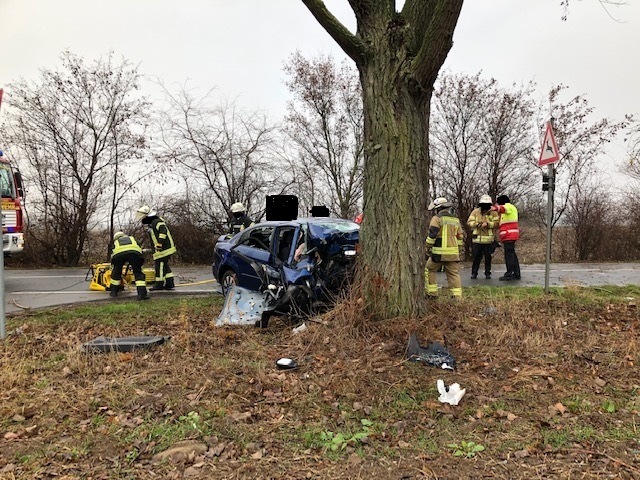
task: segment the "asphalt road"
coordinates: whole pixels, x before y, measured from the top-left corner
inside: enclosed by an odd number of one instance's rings
[[[59,305],[109,299],[108,292],[89,291],[90,280],[85,269],[63,269],[29,270],[8,269],[4,271],[5,293],[5,312],[9,314],[25,310]],[[554,287],[618,285],[640,285],[640,263],[604,264],[555,264],[551,266],[549,286]],[[198,267],[174,267],[177,287],[174,291],[150,292],[151,297],[170,295],[197,295],[220,294],[220,286],[213,280],[210,266]],[[503,274],[504,264],[495,264],[493,271],[493,278],[489,280],[484,279],[482,265],[478,280],[470,280],[470,266],[466,264],[460,269],[464,288],[484,285],[501,286],[544,286],[545,270],[544,265],[521,265],[522,277],[521,281],[502,282],[497,279]],[[118,298],[136,297],[134,286],[121,293]],[[444,273],[438,273],[438,284],[446,287],[446,278]]]
[[[99,291],[91,291],[89,287],[91,279],[88,269],[55,269],[37,270],[9,269],[4,271],[5,293],[5,310],[7,314],[36,308],[109,299],[109,292]],[[176,289],[172,291],[158,291],[150,292],[150,297],[172,295],[196,295],[219,294],[221,290],[213,278],[210,265],[199,267],[173,267],[176,278]],[[136,298],[135,286],[131,286],[126,290],[118,294],[118,298]]]

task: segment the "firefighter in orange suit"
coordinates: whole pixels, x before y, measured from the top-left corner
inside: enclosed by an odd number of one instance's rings
[[[493,203],[490,195],[482,195],[479,200],[478,207],[472,211],[468,219],[467,224],[472,229],[472,260],[471,279],[477,279],[480,263],[484,257],[484,271],[486,280],[491,278],[491,264],[493,249],[493,243],[495,240],[495,230],[499,223],[499,216],[497,212],[491,209]]]
[[[461,281],[459,273],[459,249],[463,241],[463,230],[459,220],[451,211],[453,205],[445,198],[441,197],[435,199],[427,208],[434,213],[430,223],[428,235],[426,241],[426,249],[429,256],[427,263],[427,276],[426,289],[428,295],[437,295],[438,291],[436,279],[436,273],[442,265],[446,274],[449,289],[454,298],[462,298],[462,292]]]

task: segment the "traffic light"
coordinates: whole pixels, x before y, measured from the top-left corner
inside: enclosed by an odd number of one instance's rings
[[[549,189],[549,175],[543,173],[542,178],[542,191],[548,191]]]

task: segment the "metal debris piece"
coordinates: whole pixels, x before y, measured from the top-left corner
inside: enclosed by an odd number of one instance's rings
[[[275,307],[273,304],[273,296],[268,292],[261,293],[237,286],[233,286],[229,290],[225,298],[225,303],[215,323],[216,326],[233,325],[248,325],[265,326],[268,321],[269,314]]]
[[[410,335],[406,351],[407,358],[411,361],[421,362],[428,365],[444,369],[453,370],[455,369],[455,358],[441,344],[434,342],[429,345],[425,348],[419,345],[419,343],[415,333]]]
[[[82,349],[88,353],[127,352],[138,349],[150,348],[164,343],[170,339],[170,337],[160,336],[139,336],[121,337],[109,338],[100,336],[82,345]]]

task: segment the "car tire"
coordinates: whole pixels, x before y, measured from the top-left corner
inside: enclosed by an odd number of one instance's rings
[[[224,272],[221,277],[220,282],[221,287],[223,296],[226,296],[230,287],[237,285],[237,275],[233,270],[229,269]]]

